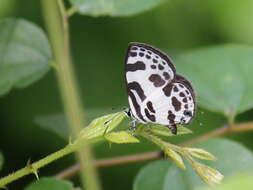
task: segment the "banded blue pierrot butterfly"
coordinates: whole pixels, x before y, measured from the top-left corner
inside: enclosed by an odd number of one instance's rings
[[[196,106],[195,101],[195,94],[191,84],[186,78],[176,73],[176,69],[171,60],[166,54],[155,48],[145,44],[135,42],[129,44],[125,61],[125,74],[127,86],[128,100],[130,108],[127,112],[128,116],[133,117],[135,122],[148,123],[155,123],[163,125],[171,129],[173,134],[177,134],[177,129],[176,124],[188,124],[194,118]]]

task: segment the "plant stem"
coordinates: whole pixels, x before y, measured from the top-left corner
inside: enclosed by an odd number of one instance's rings
[[[141,154],[124,156],[120,157],[105,159],[95,160],[94,162],[94,166],[98,167],[102,167],[118,165],[130,163],[140,162],[143,161],[147,161],[161,158],[164,154],[162,152],[158,151],[154,151],[154,152],[143,153]],[[247,122],[245,123],[237,124],[231,127],[227,127],[227,125],[224,126],[208,133],[185,142],[179,145],[185,146],[189,146],[193,144],[197,143],[213,138],[228,134],[241,132],[248,131],[253,131],[253,122]],[[76,164],[62,171],[55,175],[56,178],[62,179],[69,178],[76,174],[80,169],[80,164]],[[101,166],[100,163],[104,163]]]
[[[221,136],[233,133],[248,131],[252,131],[253,129],[253,122],[246,122],[244,123],[238,124],[234,124],[234,125],[229,127],[228,125],[222,126],[224,127],[219,128],[201,136],[194,138],[181,144],[181,145],[186,146],[187,146],[201,142],[205,140],[206,140],[220,136]]]
[[[18,179],[26,175],[33,173],[36,175],[37,175],[37,170],[42,167],[64,156],[73,152],[78,148],[78,144],[70,144],[68,145],[62,149],[56,152],[51,154],[44,158],[32,164],[29,164],[25,167],[7,176],[0,179],[0,188],[3,187],[9,183]]]
[[[161,152],[149,152],[151,153],[139,154],[127,156],[116,157],[105,159],[101,159],[93,161],[94,167],[106,167],[110,166],[126,164],[130,163],[134,163],[149,160],[156,159],[162,157],[163,153]],[[77,164],[63,171],[56,175],[55,176],[56,178],[63,179],[68,178],[72,176],[77,173],[80,169],[80,164]]]
[[[67,15],[70,17],[74,15],[77,11],[76,7],[73,6],[67,10]]]
[[[68,121],[70,127],[71,125],[71,131],[75,139],[77,137],[84,123],[84,113],[81,107],[81,102],[79,94],[76,80],[73,68],[70,53],[68,16],[66,12],[65,7],[62,0],[41,0],[43,6],[44,16],[55,58],[57,65],[57,77],[63,101],[64,108]],[[98,181],[96,172],[92,164],[92,156],[89,145],[84,141],[82,150],[77,151],[77,157],[80,163],[81,167],[81,172],[83,185],[85,185],[87,190],[99,190],[100,186]]]

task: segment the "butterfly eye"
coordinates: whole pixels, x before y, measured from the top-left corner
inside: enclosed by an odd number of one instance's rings
[[[188,110],[185,110],[184,113],[185,117],[186,116],[192,117],[192,112]]]

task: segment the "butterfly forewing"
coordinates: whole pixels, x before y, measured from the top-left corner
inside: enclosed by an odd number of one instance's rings
[[[189,122],[193,117],[195,109],[195,99],[193,90],[189,82],[183,77],[177,74],[174,66],[171,60],[167,55],[152,47],[141,43],[130,43],[128,49],[126,59],[126,78],[128,94],[128,100],[132,114],[139,122],[146,123],[151,122],[165,125],[169,125],[179,123],[183,124]]]

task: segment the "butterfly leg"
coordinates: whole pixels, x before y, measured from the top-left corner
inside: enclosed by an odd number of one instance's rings
[[[177,128],[176,124],[172,124],[165,126],[167,127],[171,130],[172,134],[176,135],[177,133]]]
[[[130,122],[130,126],[129,131],[132,133],[134,133],[136,129],[137,120],[135,119]]]

